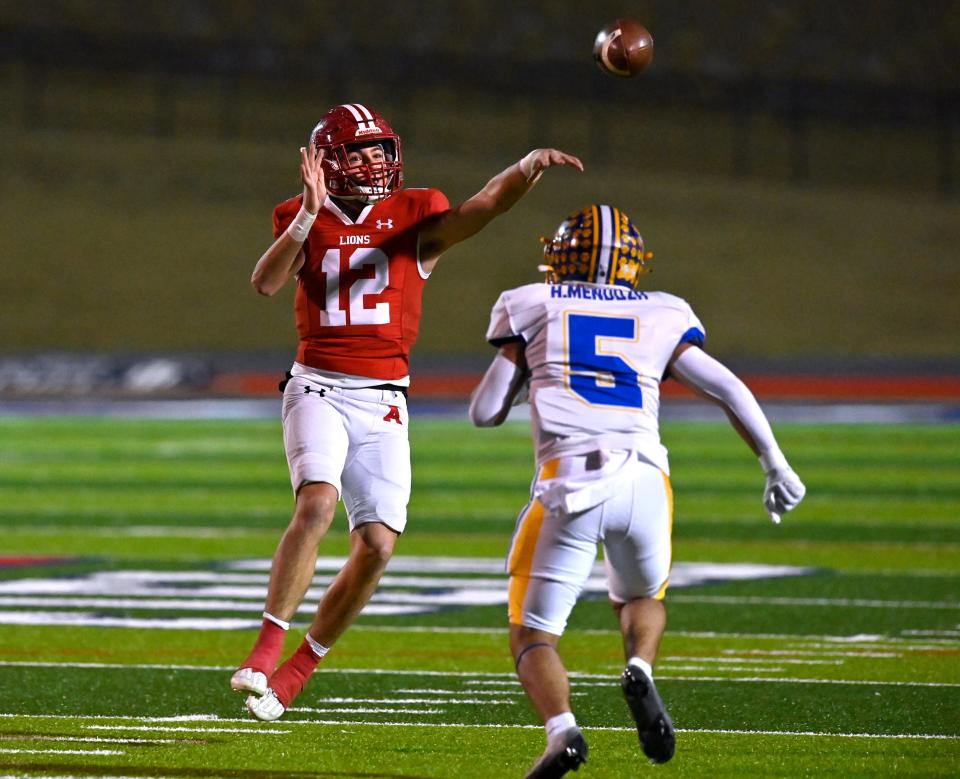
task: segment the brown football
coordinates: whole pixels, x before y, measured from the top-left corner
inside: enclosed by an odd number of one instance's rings
[[[646,28],[634,19],[622,18],[613,21],[600,30],[594,42],[593,55],[598,65],[605,73],[617,77],[632,77],[644,70],[652,62],[654,45],[652,36]]]

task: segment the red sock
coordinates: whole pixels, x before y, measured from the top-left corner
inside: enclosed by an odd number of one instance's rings
[[[270,679],[270,686],[273,690],[284,707],[288,708],[291,702],[301,691],[314,671],[320,659],[313,651],[305,639],[291,657],[280,666]]]
[[[238,667],[243,668],[248,667],[263,673],[269,678],[274,670],[282,652],[286,631],[274,622],[264,617],[259,635],[251,652],[245,661]]]

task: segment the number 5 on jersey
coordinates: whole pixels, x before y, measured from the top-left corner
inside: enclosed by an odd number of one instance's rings
[[[621,353],[628,353],[630,344],[635,344],[638,339],[638,322],[636,318],[579,314],[570,312],[566,314],[568,379],[569,389],[589,403],[595,405],[640,409],[643,405],[639,374],[619,355],[603,352],[603,341],[616,340],[627,342]]]

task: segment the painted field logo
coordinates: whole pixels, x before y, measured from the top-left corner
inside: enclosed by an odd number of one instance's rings
[[[266,591],[270,560],[238,560],[210,570],[112,570],[57,577],[0,580],[0,624],[43,625],[83,625],[167,629],[241,629],[258,627]],[[366,616],[416,615],[477,606],[507,606],[507,579],[500,558],[394,557],[374,596],[362,613]],[[671,574],[671,590],[705,583],[806,575],[814,569],[791,566],[741,564],[676,563]],[[311,615],[325,588],[346,561],[342,557],[322,557],[317,560],[317,575],[298,613]],[[586,596],[606,594],[603,566],[597,563],[584,591]]]

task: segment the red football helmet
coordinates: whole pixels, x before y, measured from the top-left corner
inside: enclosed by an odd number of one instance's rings
[[[315,149],[324,150],[323,169],[329,194],[334,197],[372,203],[384,199],[403,185],[401,144],[399,137],[379,113],[361,104],[344,104],[332,108],[312,130],[310,140]],[[382,161],[368,163],[349,160],[349,151],[368,146],[379,146],[383,153]]]

